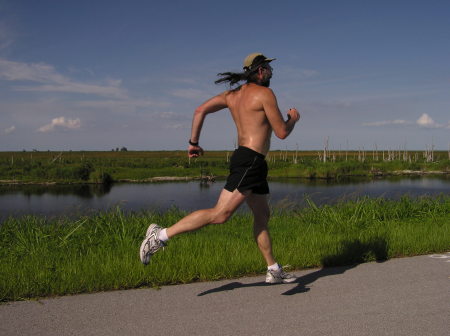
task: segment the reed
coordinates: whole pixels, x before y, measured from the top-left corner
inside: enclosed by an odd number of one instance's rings
[[[155,254],[150,265],[144,267],[139,261],[138,248],[148,225],[153,222],[168,226],[186,214],[174,208],[165,212],[155,211],[138,213],[116,210],[76,219],[27,216],[20,218],[9,218],[0,227],[0,301],[22,300],[36,297],[82,293],[147,286],[157,286],[202,280],[213,280],[265,273],[265,265],[252,239],[252,218],[249,212],[239,212],[226,224],[209,226],[199,231],[174,237],[166,249]],[[329,206],[318,207],[310,201],[307,208],[275,208],[270,223],[274,252],[281,264],[289,264],[296,269],[311,267],[350,264],[401,256],[407,256],[445,251],[450,248],[450,196],[435,198],[403,198],[397,202],[380,199],[366,199]]]

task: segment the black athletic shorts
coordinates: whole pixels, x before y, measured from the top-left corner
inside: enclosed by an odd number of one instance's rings
[[[258,194],[269,194],[269,187],[267,181],[268,167],[264,155],[243,146],[239,146],[234,152],[230,161],[230,173],[224,188],[232,193],[236,188],[241,192],[248,190],[252,190],[253,193]]]

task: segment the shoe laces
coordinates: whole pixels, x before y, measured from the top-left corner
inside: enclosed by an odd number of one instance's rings
[[[166,243],[158,239],[155,239],[156,244],[154,246],[150,246],[150,238],[147,242],[148,246],[149,244],[149,249],[147,253],[152,255],[158,251],[161,247],[164,250],[167,245]]]
[[[274,276],[279,277],[284,279],[285,278],[290,278],[293,276],[285,271],[286,268],[290,268],[293,266],[287,265],[286,266],[282,266],[278,271],[271,271],[271,272]]]

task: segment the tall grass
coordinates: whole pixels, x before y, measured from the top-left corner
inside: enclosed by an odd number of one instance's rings
[[[154,222],[167,226],[175,222],[186,214],[174,208],[166,212],[128,213],[118,210],[77,219],[47,219],[43,217],[30,216],[7,219],[0,228],[0,301],[18,300],[35,297],[70,294],[190,282],[198,280],[211,280],[263,273],[266,268],[252,237],[252,216],[245,212],[236,214],[229,222],[223,225],[209,226],[199,231],[178,236],[171,240],[168,247],[154,255],[150,265],[145,268],[139,261],[138,248],[148,225]],[[399,201],[389,201],[381,199],[367,199],[330,206],[317,207],[311,202],[308,208],[300,210],[274,210],[270,225],[275,256],[280,263],[289,264],[298,269],[308,267],[350,264],[399,256],[406,256],[450,250],[450,197],[414,199],[404,198]]]

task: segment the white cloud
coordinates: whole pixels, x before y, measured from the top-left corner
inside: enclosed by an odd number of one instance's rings
[[[151,113],[151,117],[153,125],[158,125],[162,129],[190,129],[191,125],[192,117],[191,115],[186,115],[170,111],[164,111],[162,112],[157,112]]]
[[[411,125],[412,123],[405,120],[393,120],[389,121],[383,121],[373,122],[363,123],[363,126],[372,126],[379,127],[377,126],[395,125]]]
[[[426,113],[423,113],[414,123],[413,121],[401,120],[378,121],[374,122],[368,122],[361,124],[364,126],[376,127],[392,125],[398,125],[402,126],[411,125],[416,125],[420,127],[429,128],[450,128],[450,123],[447,125],[440,124],[436,122]]]
[[[127,98],[123,91],[119,88],[109,86],[105,86],[89,84],[78,83],[70,82],[62,83],[41,85],[32,87],[30,86],[17,86],[15,89],[19,91],[42,92],[59,92],[74,93],[91,94],[100,96],[104,96],[118,98]]]
[[[4,129],[4,133],[7,134],[9,134],[15,131],[16,129],[16,128],[14,125],[8,128]]]
[[[189,99],[198,101],[199,100],[203,100],[207,99],[210,95],[205,92],[201,90],[195,89],[178,89],[170,91],[170,94],[177,97]]]
[[[106,80],[104,84],[81,83],[73,80],[57,72],[55,68],[51,65],[40,63],[31,63],[15,62],[0,58],[0,80],[19,82],[23,82],[25,85],[15,87],[16,90],[23,91],[56,92],[79,93],[118,98],[127,98],[127,94],[120,86],[122,80],[110,79]]]
[[[45,82],[61,82],[66,81],[64,77],[58,74],[52,66],[41,63],[33,63],[29,64],[25,63],[10,61],[4,59],[0,59],[0,78],[5,80],[14,81],[22,81]]]
[[[190,125],[178,123],[176,124],[174,124],[164,125],[165,130],[166,129],[189,129]]]
[[[77,105],[82,107],[97,108],[105,108],[126,110],[138,108],[163,107],[170,105],[172,103],[162,101],[158,101],[150,99],[137,99],[115,100],[112,99],[108,100],[91,100],[81,101],[77,102]]]
[[[416,121],[417,125],[418,125],[422,127],[433,128],[441,128],[446,126],[437,123],[427,114],[425,113]]]
[[[167,112],[161,112],[156,114],[159,118],[164,119],[174,119],[185,118],[185,116],[178,114],[174,112],[169,111]]]
[[[65,117],[58,117],[60,118],[56,118],[52,119],[51,123],[43,126],[38,129],[39,132],[43,132],[44,133],[49,132],[55,129],[55,127],[59,127],[71,129],[75,129],[80,128],[81,124],[81,122],[79,118],[75,119],[67,119],[66,121]]]
[[[164,120],[162,121],[180,122],[184,123],[185,122],[191,122],[192,118],[191,114],[188,115],[174,112],[170,111],[165,111],[161,112],[157,112],[151,114],[155,119]]]

